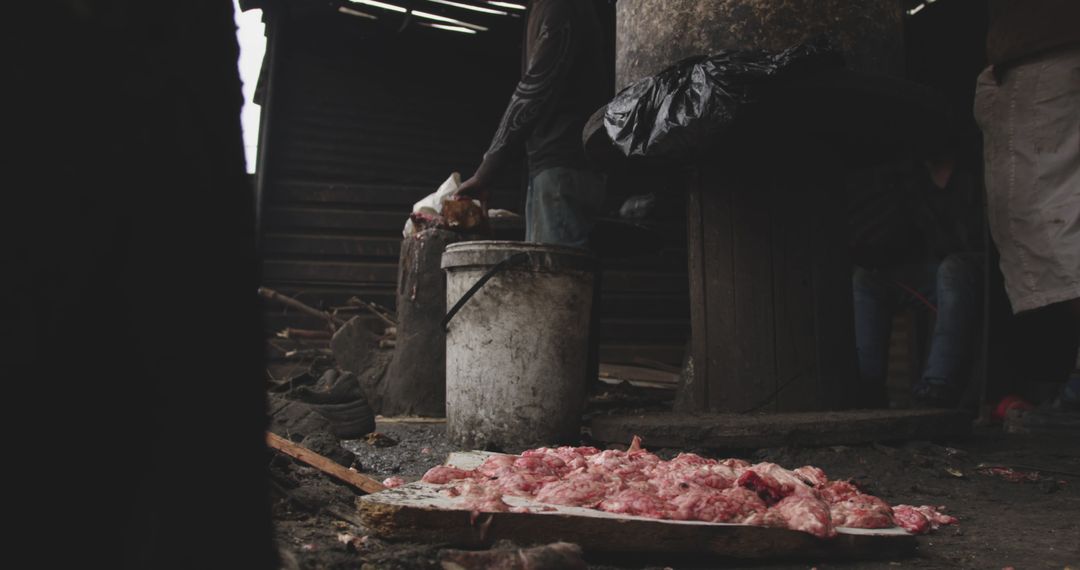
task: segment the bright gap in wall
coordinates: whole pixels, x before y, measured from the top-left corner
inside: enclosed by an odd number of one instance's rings
[[[238,64],[244,102],[241,113],[241,118],[247,173],[255,173],[261,108],[253,100],[256,85],[266,47],[266,41],[262,19],[262,10],[257,9],[241,12],[237,0],[233,0],[238,43],[240,48]]]

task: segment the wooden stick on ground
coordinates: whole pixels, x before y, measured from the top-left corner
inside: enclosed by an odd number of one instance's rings
[[[333,356],[331,349],[317,348],[310,348],[308,349],[296,349],[288,351],[284,354],[284,358],[288,359],[291,358],[313,358],[323,356]]]
[[[276,336],[287,339],[331,339],[331,333],[325,330],[317,330],[299,329],[288,327],[278,332]]]
[[[409,416],[387,417],[377,416],[377,423],[398,424],[404,423],[427,424],[439,424],[446,423],[446,418],[423,417],[415,416]]]
[[[292,457],[344,482],[348,483],[367,493],[375,493],[387,489],[380,482],[372,478],[341,466],[333,461],[306,448],[267,431],[267,442],[270,447]]]
[[[390,327],[396,327],[396,321],[389,316],[384,310],[373,303],[367,302],[355,296],[350,298],[347,302],[351,305],[357,306],[365,309],[372,313],[379,318]]]
[[[326,320],[334,328],[344,325],[345,321],[324,311],[316,309],[297,300],[279,293],[269,288],[260,287],[257,292],[263,297],[269,300],[273,300],[315,317]]]

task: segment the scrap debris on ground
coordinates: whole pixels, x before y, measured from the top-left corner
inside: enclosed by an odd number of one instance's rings
[[[919,554],[913,558],[869,563],[810,560],[774,564],[767,568],[880,568],[884,565],[929,568],[1000,568],[1005,566],[1063,568],[1080,560],[1080,547],[1074,539],[1080,532],[1080,478],[1057,474],[1054,486],[1037,483],[1017,484],[995,475],[981,473],[979,465],[1038,465],[1043,469],[1070,474],[1080,471],[1075,445],[1031,436],[1006,435],[984,430],[969,441],[951,442],[947,445],[924,442],[900,444],[745,450],[737,454],[700,449],[656,449],[656,455],[669,461],[685,451],[712,458],[736,455],[747,462],[818,466],[835,478],[849,479],[865,491],[891,502],[918,505],[949,505],[949,513],[960,519],[958,526],[947,526],[919,539]],[[445,568],[439,554],[452,545],[392,543],[375,538],[355,520],[355,501],[360,495],[353,488],[294,464],[291,493],[325,506],[309,511],[279,496],[274,511],[279,543],[298,561],[298,568]],[[396,478],[408,482],[416,481],[455,450],[445,443],[445,425],[437,422],[380,421],[376,430],[399,442],[393,447],[376,447],[360,439],[341,442],[357,458],[357,469],[375,479]],[[662,568],[666,565],[593,560],[585,553],[590,568]],[[362,548],[340,542],[336,536],[344,532],[363,539]],[[710,568],[711,564],[680,561],[674,568]],[[526,537],[512,548],[531,547]],[[277,460],[271,471],[282,469]],[[961,472],[963,477],[952,475],[949,470]]]
[[[933,527],[933,513],[899,505],[949,506],[948,514],[961,522],[919,537],[917,556],[884,561],[848,562],[809,559],[768,564],[767,568],[874,568],[900,566],[928,568],[1080,567],[1080,457],[1071,439],[982,428],[971,438],[950,442],[752,449],[654,449],[650,455],[669,465],[697,456],[710,466],[727,457],[731,466],[747,468],[735,478],[735,486],[748,492],[765,504],[762,523],[786,497],[782,482],[775,497],[768,477],[740,479],[755,466],[814,466],[829,474],[825,483],[847,483],[855,496],[875,497],[889,505],[893,521],[920,530]],[[393,321],[389,314],[359,300],[347,311],[313,309],[327,325],[326,330],[285,329],[272,341],[283,343],[278,367],[267,372],[272,433],[382,487],[394,488],[413,483],[458,451],[447,442],[444,420],[428,418],[378,418],[380,386],[393,353]],[[330,476],[334,466],[316,466],[276,452],[269,465],[275,528],[283,569],[325,569],[598,568],[709,568],[717,565],[699,560],[656,561],[597,558],[570,544],[533,544],[527,535],[477,551],[444,542],[396,543],[376,538],[358,514],[355,501],[365,493],[358,484]],[[671,390],[664,375],[631,367],[607,367],[597,389],[590,396],[588,417],[603,413],[670,409]],[[605,495],[596,505],[646,515],[641,506],[658,506],[654,516],[671,516],[672,501],[631,501]],[[591,441],[587,430],[580,445],[597,449],[587,457],[626,458],[641,452],[624,444]],[[382,333],[352,317],[355,311],[374,312]],[[829,523],[803,529],[825,533],[839,515],[827,499]],[[780,517],[771,522],[792,527],[792,517]],[[523,449],[506,449],[506,454],[522,454]],[[723,567],[740,567],[728,561]]]

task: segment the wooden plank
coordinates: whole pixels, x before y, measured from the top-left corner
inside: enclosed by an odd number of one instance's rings
[[[501,453],[475,450],[471,451],[459,452],[451,452],[444,464],[448,466],[466,470],[471,470],[480,467],[488,458],[498,455],[506,455]]]
[[[666,340],[681,342],[687,338],[690,328],[690,324],[687,320],[677,319],[648,319],[626,318],[614,318],[603,316],[600,320],[598,330],[601,338],[610,341],[631,341],[642,342]]]
[[[772,213],[769,206],[768,185],[759,181],[733,177],[728,173],[726,180],[730,186],[724,190],[731,194],[733,234],[732,244],[735,323],[734,338],[724,340],[736,347],[737,357],[730,367],[734,374],[733,380],[721,382],[719,392],[721,397],[713,408],[722,411],[741,412],[753,409],[762,410],[776,410],[776,403],[774,397],[777,388],[775,344],[775,325],[773,295],[772,237],[771,232]]]
[[[265,209],[262,220],[266,231],[284,231],[302,229],[313,229],[321,231],[337,230],[341,231],[370,232],[381,232],[387,235],[400,235],[409,214],[409,208],[405,207],[399,211],[390,211],[298,206],[270,206]]]
[[[337,281],[360,283],[397,283],[397,264],[384,262],[365,262],[342,260],[331,261],[300,258],[293,259],[283,255],[276,258],[272,257],[266,260],[264,267],[265,280],[298,282],[331,283]],[[685,293],[687,284],[683,278],[673,279],[669,274],[654,272],[611,271],[604,273],[602,287],[604,292],[642,294],[653,292],[668,296]]]
[[[1041,410],[1037,409],[1020,413],[1011,412],[1006,415],[1004,422],[1004,432],[1009,433],[1017,433],[1040,434],[1075,439],[1080,438],[1080,415],[1073,413],[1054,410]]]
[[[297,299],[323,310],[329,310],[336,307],[345,307],[349,298],[357,296],[366,301],[377,303],[385,307],[393,307],[394,295],[393,286],[376,289],[369,287],[330,287],[299,284],[268,280],[265,284],[281,293]],[[266,302],[263,307],[263,318],[264,330],[274,333],[286,327],[307,328],[321,328],[324,324],[315,319],[277,304]],[[362,310],[351,311],[342,311],[337,314],[346,320],[354,316],[374,322],[374,327],[378,327],[377,318]],[[374,332],[382,328],[372,328]]]
[[[676,389],[677,385],[668,383],[644,381],[645,380],[633,380],[608,377],[601,375],[598,380],[605,385],[613,386],[617,386],[625,382],[634,387],[648,390],[658,398],[669,396],[671,391]]]
[[[665,343],[655,340],[650,343],[635,342],[631,340],[615,340],[602,338],[599,350],[600,359],[606,362],[619,363],[633,363],[635,358],[642,357],[674,366],[681,361],[685,347],[685,339],[673,339]],[[283,312],[280,307],[269,309],[263,313],[264,328],[268,336],[273,336],[276,332],[288,327],[315,329],[325,325],[325,321],[294,312]],[[376,332],[385,328],[375,316],[365,316],[361,314],[359,318],[370,323],[370,328]],[[284,341],[279,344],[289,346],[288,341]]]
[[[854,396],[859,392],[855,348],[852,279],[852,265],[849,253],[844,197],[842,192],[834,191],[843,183],[835,177],[826,177],[820,174],[811,173],[806,176],[807,184],[813,184],[817,188],[806,188],[815,195],[816,210],[812,215],[813,222],[811,234],[814,238],[814,311],[817,346],[818,374],[823,399],[831,409],[844,409],[857,406]]]
[[[600,360],[608,362],[623,362],[630,363],[637,357],[643,357],[673,365],[677,365],[681,362],[685,348],[685,342],[661,344],[657,343],[645,344],[625,342],[609,342],[602,339],[599,354]]]
[[[718,557],[756,560],[789,558],[818,559],[863,559],[906,556],[912,554],[916,545],[915,537],[900,529],[838,529],[838,535],[831,539],[820,539],[804,532],[738,524],[661,520],[558,505],[543,505],[521,497],[505,496],[504,501],[529,512],[476,513],[461,509],[455,501],[439,491],[447,485],[434,485],[419,482],[357,499],[359,517],[371,533],[382,539],[421,542],[435,541],[455,546],[482,548],[501,540],[529,543],[574,542],[591,555],[687,556],[697,559]],[[453,454],[448,464],[462,468],[473,468],[485,458],[486,454]]]
[[[688,283],[683,277],[664,272],[617,270],[604,272],[601,286],[604,292],[617,292],[632,293],[649,292],[667,294],[684,294],[687,290]]]
[[[609,378],[619,380],[636,381],[640,381],[663,385],[664,386],[675,386],[679,380],[679,374],[675,373],[637,366],[602,363],[598,366],[601,378]]]
[[[647,269],[657,271],[662,271],[685,277],[687,273],[685,243],[680,243],[678,247],[665,247],[658,252],[643,254],[635,251],[629,254],[614,254],[604,257],[604,267],[609,268],[636,269]],[[685,231],[685,218],[678,227],[664,228],[657,228],[655,232],[668,231]]]
[[[611,293],[603,296],[601,300],[601,313],[605,315],[631,315],[636,318],[652,319],[657,318],[683,320],[689,327],[690,312],[689,308],[690,304],[686,294],[668,294]]]
[[[306,314],[312,317],[322,319],[330,323],[335,326],[340,326],[344,324],[344,320],[328,312],[317,309],[286,295],[283,295],[272,289],[264,287],[258,287],[258,294],[266,300],[277,303]]]
[[[682,371],[680,367],[668,364],[647,358],[641,357],[635,357],[630,363],[634,365],[652,369],[666,371],[678,375]]]
[[[704,309],[708,329],[706,346],[709,370],[706,380],[708,387],[707,410],[727,409],[728,392],[734,391],[733,385],[740,379],[735,365],[740,355],[738,348],[739,326],[736,310],[735,222],[731,187],[727,184],[719,167],[714,165],[704,170],[700,182],[703,189],[703,212],[705,265],[705,276],[708,298]]]
[[[687,326],[684,322],[674,323],[655,323],[647,321],[611,321],[604,319],[599,326],[600,336],[606,347],[625,347],[627,356],[610,361],[629,363],[633,358],[636,347],[644,346],[646,350],[662,352],[663,362],[676,362],[681,356],[672,358],[675,353],[680,354],[687,335]],[[276,332],[287,327],[316,329],[325,328],[325,322],[279,305],[268,304],[263,316],[265,328]],[[359,317],[363,320],[377,321],[376,317],[360,312],[338,313],[338,316],[346,320],[354,316]],[[386,327],[383,325],[372,330]]]
[[[683,384],[678,390],[675,406],[676,411],[703,411],[708,408],[708,380],[710,376],[710,365],[708,337],[709,332],[707,314],[708,305],[704,227],[704,201],[703,190],[700,185],[700,174],[696,169],[686,173],[688,191],[687,224],[689,291],[691,314],[690,359],[682,378]]]
[[[606,443],[625,443],[637,434],[649,448],[677,447],[740,450],[782,446],[821,446],[918,439],[934,440],[970,436],[972,418],[968,413],[952,410],[853,410],[834,412],[803,412],[756,414],[708,414],[692,415],[664,413],[644,415],[608,415],[592,417],[589,427],[593,440]]]
[[[807,167],[805,180],[793,180],[786,174],[752,177],[718,165],[702,165],[697,178],[688,183],[690,206],[688,225],[692,339],[691,350],[699,376],[706,379],[706,404],[699,406],[685,404],[694,398],[681,392],[675,409],[724,412],[787,411],[849,407],[855,373],[850,267],[847,257],[839,193],[822,191],[824,178]]]
[[[398,258],[402,241],[400,237],[387,237],[340,234],[267,233],[263,236],[262,245],[264,255],[271,256],[279,255],[323,257],[327,256],[342,257],[383,258],[394,261]]]
[[[279,281],[301,281],[325,283],[376,284],[396,283],[397,275],[397,263],[391,263],[295,260],[285,259],[266,259],[263,265],[263,275],[266,280]]]
[[[280,292],[322,309],[346,306],[349,298],[356,296],[366,301],[377,303],[385,307],[393,307],[394,297],[395,284],[380,286],[354,286],[338,284],[319,284],[290,282],[286,280],[273,281],[264,279],[263,284]]]
[[[812,204],[818,198],[804,188],[785,186],[774,179],[771,197],[772,221],[773,296],[777,385],[776,409],[782,411],[803,411],[825,409],[829,407],[822,399],[820,380],[817,371],[817,344],[815,336],[812,247],[813,239],[811,221],[807,213],[813,211]]]
[[[343,204],[351,204],[367,206],[380,205],[402,208],[407,211],[418,201],[435,190],[435,188],[401,185],[360,184],[323,182],[300,180],[284,180],[271,183],[270,193],[278,203]]]
[[[267,432],[267,443],[270,447],[307,464],[323,472],[355,487],[367,493],[377,493],[387,489],[379,481],[344,467],[321,455],[270,432]]]
[[[377,424],[446,424],[446,418],[437,418],[413,416],[400,416],[390,417],[376,416],[376,420]]]
[[[272,312],[263,313],[264,329],[274,333],[286,328],[299,328],[328,330],[325,320],[321,320],[293,311],[283,310],[279,308]],[[366,323],[372,331],[379,331],[386,328],[385,323],[373,315],[358,313],[351,313],[346,315],[338,314],[347,320],[355,316]]]

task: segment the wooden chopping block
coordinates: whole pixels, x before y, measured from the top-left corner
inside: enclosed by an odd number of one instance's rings
[[[473,512],[457,508],[454,500],[439,491],[446,486],[418,482],[357,499],[358,515],[371,533],[383,539],[395,541],[430,541],[468,548],[485,548],[500,540],[510,540],[520,544],[539,544],[563,541],[579,544],[587,554],[601,556],[671,557],[675,556],[750,559],[878,559],[910,556],[917,547],[916,537],[901,529],[839,529],[836,537],[824,540],[800,531],[740,524],[663,520],[610,513],[586,508],[539,504],[521,497],[504,496],[504,500],[513,507],[528,507],[532,512]],[[453,453],[446,464],[464,469],[473,469],[491,455],[483,452]]]

